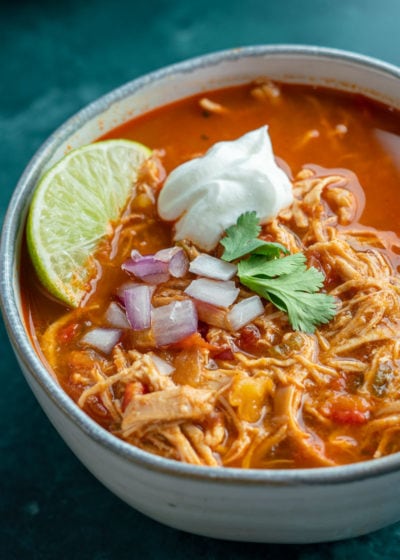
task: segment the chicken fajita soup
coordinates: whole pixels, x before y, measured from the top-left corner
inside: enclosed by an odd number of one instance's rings
[[[316,87],[276,83],[265,80],[190,97],[140,116],[107,134],[102,140],[131,139],[151,148],[138,171],[120,216],[109,221],[107,230],[85,264],[84,290],[72,304],[62,303],[42,286],[26,248],[23,252],[21,280],[24,308],[32,339],[46,365],[76,404],[112,434],[150,453],[197,465],[270,469],[333,466],[377,458],[400,450],[400,283],[398,275],[400,247],[400,178],[399,155],[400,116],[397,111],[357,95]]]

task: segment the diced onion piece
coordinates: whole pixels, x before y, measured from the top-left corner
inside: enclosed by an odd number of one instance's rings
[[[176,252],[182,250],[181,248],[177,246],[173,246],[168,248],[162,249],[156,252],[154,256],[156,259],[160,260],[165,263],[168,263]]]
[[[105,317],[108,324],[113,327],[118,328],[129,328],[130,324],[127,318],[125,311],[121,308],[119,304],[115,302],[111,302],[106,312]]]
[[[94,328],[85,334],[80,341],[106,354],[109,354],[119,341],[122,333],[120,329],[106,328]]]
[[[207,302],[218,307],[229,307],[236,299],[239,293],[239,288],[236,288],[234,281],[220,281],[203,278],[199,278],[191,282],[185,290],[185,293],[198,300]]]
[[[168,269],[170,274],[174,277],[179,278],[183,277],[187,273],[189,266],[189,262],[186,253],[181,247],[175,246],[170,248],[164,249],[159,251],[154,255],[156,259],[158,259],[168,264]]]
[[[237,267],[235,264],[226,262],[222,260],[204,253],[196,257],[190,264],[189,271],[197,275],[219,280],[230,280],[237,274]]]
[[[169,271],[172,276],[176,278],[181,278],[185,276],[188,271],[189,267],[189,261],[186,254],[183,249],[175,253],[171,259],[169,263]]]
[[[159,373],[163,375],[169,375],[176,370],[175,369],[168,361],[167,361],[158,356],[152,352],[148,352],[150,353],[148,354],[153,362]]]
[[[119,287],[116,293],[116,295],[119,301],[125,306],[124,295],[125,290],[129,288],[137,286],[142,284],[133,281],[129,281],[124,283],[120,286]],[[149,287],[151,291],[151,297],[156,289],[156,286],[154,285],[150,285]]]
[[[139,256],[129,259],[122,264],[122,269],[146,282],[153,284],[158,284],[167,281],[169,277],[168,264],[157,259],[152,255],[148,255],[146,256]]]
[[[144,330],[149,328],[151,323],[151,297],[152,293],[150,285],[138,284],[124,290],[124,301],[128,320],[133,330]]]
[[[264,312],[264,307],[259,296],[256,295],[242,300],[233,306],[227,315],[227,319],[229,326],[232,331],[236,331],[243,327]]]
[[[229,325],[227,321],[227,310],[213,305],[203,301],[198,300],[194,300],[198,314],[199,319],[205,323],[212,326],[227,330],[229,329]]]
[[[124,295],[125,289],[126,289],[133,286],[140,285],[136,282],[132,281],[128,281],[123,283],[123,284],[119,286],[116,292],[116,296],[120,303],[124,304],[125,305],[124,299]]]
[[[163,346],[177,342],[197,331],[198,319],[197,312],[194,304],[190,299],[179,301],[174,301],[169,304],[152,309],[152,329],[155,341],[157,346]]]

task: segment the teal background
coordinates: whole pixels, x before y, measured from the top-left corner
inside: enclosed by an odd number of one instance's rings
[[[123,83],[162,66],[211,51],[252,44],[289,43],[313,44],[346,49],[373,56],[400,65],[399,23],[400,19],[400,0],[230,0],[179,1],[169,0],[126,1],[116,0],[25,0],[0,2],[0,209],[2,221],[11,194],[20,175],[32,155],[50,133],[68,117],[90,101]],[[97,482],[74,457],[47,420],[22,377],[1,322],[0,329],[0,556],[6,560],[25,559],[123,560],[128,559],[264,559],[400,559],[400,523],[370,535],[338,543],[287,546],[224,542],[183,533],[160,525],[128,507]]]

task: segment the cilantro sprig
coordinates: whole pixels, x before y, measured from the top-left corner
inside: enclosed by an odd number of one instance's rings
[[[251,253],[264,255],[271,258],[279,257],[281,252],[288,255],[289,251],[284,246],[278,243],[267,242],[258,238],[261,228],[258,218],[255,211],[243,213],[239,217],[235,226],[234,224],[226,230],[226,236],[219,242],[224,246],[225,250],[221,258],[229,262]]]
[[[314,267],[307,267],[305,254],[301,253],[290,254],[284,246],[278,243],[268,242],[258,238],[261,229],[256,212],[246,212],[239,217],[236,224],[226,229],[226,236],[220,241],[224,248],[222,259],[229,261],[241,259],[238,263],[238,277],[241,283],[272,303],[279,309],[287,313],[292,329],[309,333],[313,333],[317,325],[329,322],[335,314],[336,310],[334,297],[319,291],[323,287],[324,275]]]

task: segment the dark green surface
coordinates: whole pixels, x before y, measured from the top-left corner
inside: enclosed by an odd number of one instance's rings
[[[24,167],[37,148],[56,127],[85,104],[122,83],[162,66],[204,53],[237,46],[266,43],[297,43],[322,45],[351,50],[400,64],[399,22],[400,18],[400,0],[242,0],[169,1],[125,2],[113,0],[17,1],[0,2],[0,206],[2,220],[11,193]],[[368,536],[339,543],[302,546],[287,546],[232,543],[197,537],[164,527],[131,509],[102,487],[75,458],[45,418],[24,380],[12,352],[1,323],[0,370],[0,557],[6,559],[149,559],[273,559],[294,558],[303,560],[400,558],[400,523]]]

